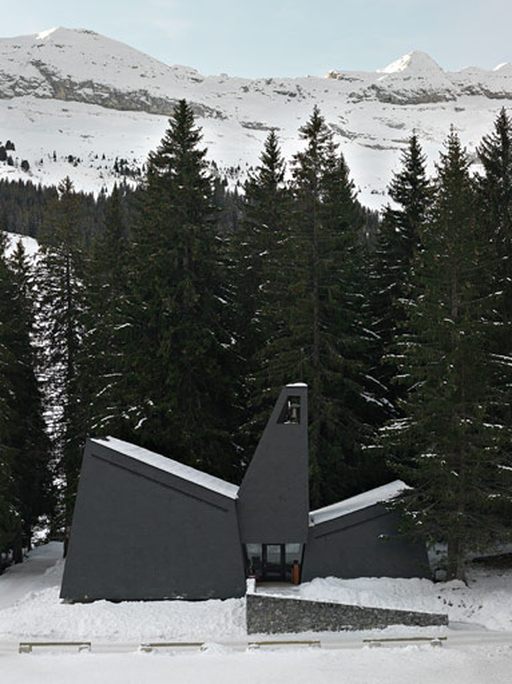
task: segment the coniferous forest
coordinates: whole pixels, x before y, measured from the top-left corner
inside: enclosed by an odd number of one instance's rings
[[[508,540],[512,518],[512,121],[503,109],[479,147],[476,171],[453,128],[430,178],[419,138],[412,134],[389,186],[390,203],[378,217],[359,205],[349,169],[328,125],[317,107],[300,129],[301,152],[284,160],[276,133],[272,130],[243,188],[230,189],[209,162],[190,105],[180,101],[159,147],[149,155],[142,184],[135,190],[124,184],[96,197],[77,192],[67,177],[56,189],[0,182],[0,228],[37,236],[41,251],[32,267],[20,243],[10,257],[0,256],[0,546],[2,562],[19,561],[40,526],[66,537],[71,520],[85,438],[113,434],[235,483],[240,481],[280,387],[294,381],[309,385],[310,494],[314,509],[401,477],[410,487],[396,504],[403,510],[404,534],[422,534],[429,542],[447,544],[447,577],[463,579],[466,554]],[[0,231],[0,255],[5,253],[6,234]]]

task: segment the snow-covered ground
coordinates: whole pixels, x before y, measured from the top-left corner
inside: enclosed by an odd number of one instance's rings
[[[8,240],[6,249],[6,253],[8,256],[13,253],[19,241],[21,241],[25,250],[26,255],[30,258],[32,258],[37,254],[39,247],[37,240],[28,236],[20,235],[15,233],[7,232]]]
[[[97,684],[129,684],[175,682],[218,684],[263,683],[275,684],[290,680],[298,684],[410,684],[411,680],[423,684],[481,684],[487,681],[497,684],[509,684],[512,653],[512,570],[473,569],[468,587],[456,582],[435,585],[425,580],[390,580],[365,578],[356,580],[320,579],[286,591],[310,599],[321,599],[360,604],[447,611],[454,624],[448,628],[416,630],[398,626],[379,632],[311,636],[322,641],[322,648],[282,647],[254,650],[247,648],[243,598],[224,601],[188,602],[173,601],[117,604],[101,601],[84,605],[62,604],[58,597],[63,565],[61,544],[54,542],[35,549],[25,563],[12,567],[0,577],[0,679],[11,684]],[[63,652],[59,647],[29,654],[16,654],[18,642],[87,640],[93,643],[92,653]],[[412,644],[375,649],[363,644],[363,638],[418,636],[447,636],[443,647],[435,648],[429,644]],[[206,648],[192,652],[165,651],[151,654],[139,652],[138,645],[150,641],[206,641]]]
[[[62,557],[62,545],[58,543],[51,543],[39,547],[30,554],[30,558],[24,563],[10,567],[0,578],[0,611],[17,605],[21,601],[46,589],[57,585],[62,575],[62,561],[58,560]]]
[[[312,650],[307,651],[227,653],[214,648],[199,655],[179,655],[113,654],[95,655],[91,654],[50,656],[30,655],[0,657],[1,680],[13,684],[264,684],[282,684],[286,682],[297,684],[425,684],[510,684],[512,650],[507,646],[454,649],[410,646],[402,649],[370,649],[334,651]]]

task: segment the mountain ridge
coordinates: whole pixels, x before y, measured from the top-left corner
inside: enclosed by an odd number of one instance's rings
[[[192,104],[211,154],[221,167],[240,169],[240,179],[248,167],[255,164],[268,130],[276,128],[287,157],[301,147],[297,131],[317,104],[333,130],[367,204],[379,206],[385,201],[385,189],[399,154],[413,130],[417,131],[428,152],[436,155],[451,123],[455,125],[465,143],[473,150],[482,134],[488,131],[500,106],[512,106],[512,64],[504,63],[489,71],[474,66],[455,72],[445,71],[425,52],[413,51],[375,72],[332,70],[325,76],[251,78],[231,77],[224,74],[206,76],[191,67],[165,64],[125,44],[86,29],[67,29],[61,27],[26,36],[0,39],[0,112],[6,137],[19,141],[18,167],[0,168],[0,177],[24,177],[18,168],[22,158],[28,159],[33,178],[44,183],[55,182],[59,173],[66,170],[66,158],[86,160],[87,168],[69,170],[80,188],[96,191],[113,183],[117,175],[109,166],[96,163],[96,155],[104,155],[113,168],[115,157],[129,160],[131,165],[140,167],[165,130],[166,120],[178,100],[184,97]],[[52,169],[48,154],[58,158]]]

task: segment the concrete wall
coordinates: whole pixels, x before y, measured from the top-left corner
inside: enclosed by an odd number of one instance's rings
[[[61,593],[62,598],[79,601],[96,599],[131,600],[173,598],[200,599],[242,596],[245,590],[244,568],[234,500],[167,473],[100,445],[89,442],[84,457]]]
[[[241,539],[243,543],[304,543],[307,537],[309,508],[308,461],[308,429],[307,386],[285,386],[280,395],[240,487],[238,506]],[[288,396],[299,396],[301,403],[301,417],[300,424],[285,424],[278,422]]]
[[[249,634],[288,633],[381,629],[391,625],[428,626],[449,624],[447,615],[357,606],[352,605],[268,596],[260,594],[247,594],[247,630]]]
[[[351,578],[363,576],[390,577],[431,577],[426,548],[424,544],[406,539],[399,533],[400,519],[397,513],[388,511],[382,503],[370,507],[333,520],[310,527],[303,561],[302,581],[308,581],[318,577],[334,576],[344,578]]]

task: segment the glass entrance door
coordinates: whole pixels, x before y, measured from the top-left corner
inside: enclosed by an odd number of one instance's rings
[[[284,571],[283,544],[263,544],[263,580],[268,581],[284,581],[285,577],[284,578],[285,569]]]
[[[298,565],[299,569],[302,562],[303,545],[298,543],[281,544],[248,544],[245,546],[246,564],[248,576],[255,576],[257,580],[280,582],[290,582],[292,579],[292,569],[294,565]]]

